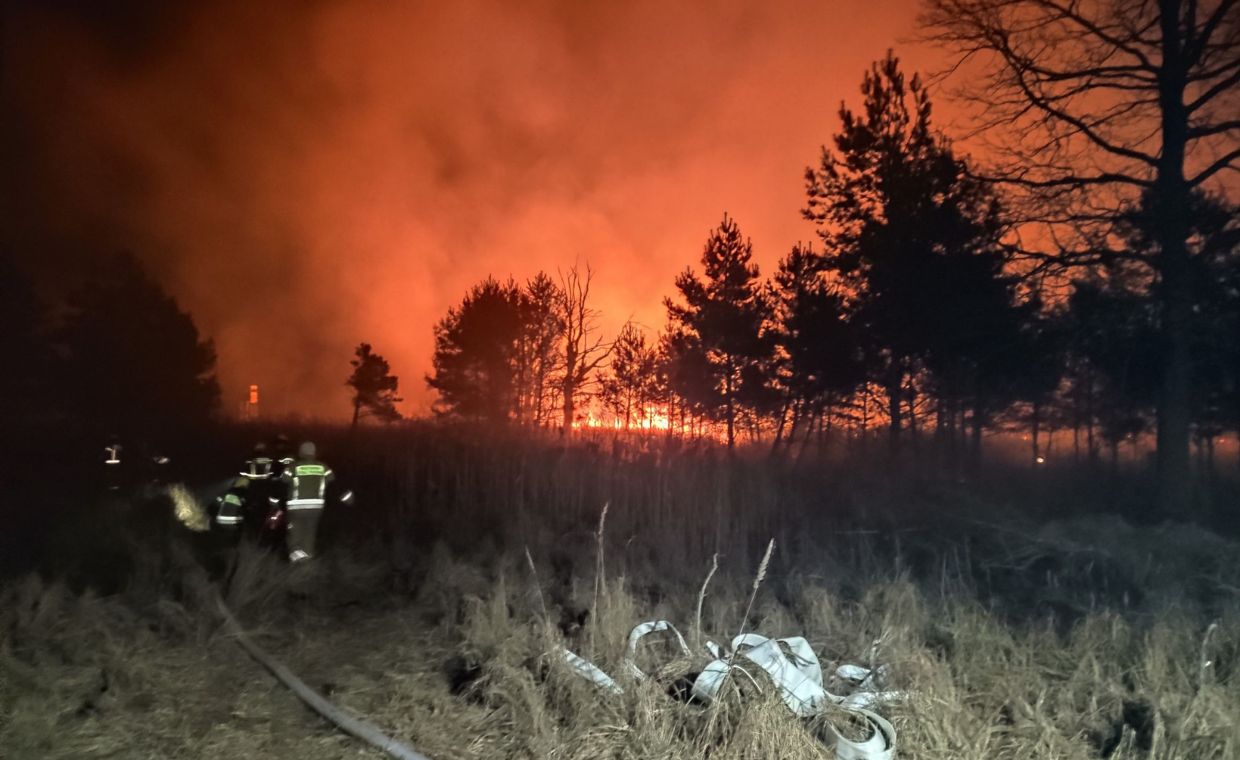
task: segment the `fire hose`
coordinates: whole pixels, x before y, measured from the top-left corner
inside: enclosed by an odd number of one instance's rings
[[[343,731],[369,744],[397,760],[429,760],[431,759],[386,734],[372,724],[349,715],[307,685],[291,671],[252,641],[221,598],[217,594],[216,602],[226,628],[244,650],[255,660],[262,665],[309,707]]]

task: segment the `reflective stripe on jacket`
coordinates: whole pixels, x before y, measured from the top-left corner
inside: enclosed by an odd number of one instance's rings
[[[288,488],[287,504],[289,509],[306,509],[321,508],[325,501],[327,486],[334,478],[334,474],[330,468],[321,462],[310,460],[299,460],[288,466],[281,474],[281,481],[287,484]]]
[[[233,526],[242,523],[242,517],[240,513],[242,506],[242,499],[238,494],[230,492],[220,498],[218,511],[216,515],[216,522],[222,526]]]

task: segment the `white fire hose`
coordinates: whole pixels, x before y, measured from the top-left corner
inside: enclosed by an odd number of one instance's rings
[[[771,638],[751,633],[733,638],[729,653],[713,642],[707,642],[706,646],[713,659],[693,681],[691,695],[699,702],[706,704],[714,701],[728,678],[737,674],[750,675],[736,661],[741,658],[762,669],[776,686],[785,705],[800,718],[816,717],[828,706],[835,705],[859,718],[871,732],[865,740],[858,742],[847,739],[830,725],[837,760],[892,760],[895,751],[896,733],[891,723],[870,709],[879,704],[901,699],[903,693],[878,691],[874,682],[885,672],[882,666],[873,669],[845,664],[836,669],[836,677],[857,684],[857,688],[847,696],[835,695],[825,689],[820,663],[807,640],[801,637]],[[683,656],[691,657],[692,653],[682,636],[669,621],[659,620],[640,624],[631,630],[624,658],[625,670],[637,681],[649,678],[635,663],[636,648],[646,636],[658,632],[670,632]],[[624,692],[617,682],[592,663],[565,649],[562,656],[573,670],[609,692],[619,694]]]

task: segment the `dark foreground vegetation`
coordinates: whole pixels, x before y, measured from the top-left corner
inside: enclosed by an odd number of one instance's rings
[[[875,640],[891,687],[908,696],[883,709],[898,729],[900,758],[1232,758],[1240,747],[1240,603],[1240,553],[1233,538],[1195,525],[1121,518],[1126,507],[1149,518],[1141,473],[993,466],[967,477],[909,464],[894,466],[863,450],[802,469],[699,447],[507,437],[479,428],[409,428],[305,431],[358,494],[357,508],[328,510],[324,556],[307,567],[288,567],[276,554],[186,529],[158,488],[118,500],[37,488],[4,509],[27,533],[6,549],[7,573],[0,591],[0,741],[4,757],[366,757],[368,752],[312,714],[236,647],[216,616],[212,598],[220,592],[259,642],[317,689],[434,758],[545,757],[831,757],[831,753],[769,693],[706,708],[677,701],[652,683],[610,697],[569,671],[549,653],[564,645],[623,680],[620,656],[630,627],[645,620],[670,619],[689,637],[727,641],[741,629],[808,638],[828,672],[841,662],[865,662]],[[186,448],[177,475],[203,498],[259,430],[231,428]],[[771,537],[777,547],[746,618],[756,568]],[[667,666],[668,678],[701,669],[706,656]],[[719,565],[695,621],[700,589],[717,552]]]

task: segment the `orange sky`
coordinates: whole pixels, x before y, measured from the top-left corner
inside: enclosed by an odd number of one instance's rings
[[[227,410],[235,409],[250,381],[262,385],[267,411],[343,416],[351,348],[365,339],[391,360],[411,412],[425,411],[433,323],[475,282],[489,274],[524,278],[539,270],[590,262],[609,333],[630,316],[657,329],[675,273],[697,260],[707,233],[727,210],[752,238],[764,271],[796,241],[813,238],[812,226],[800,219],[804,169],[835,130],[841,97],[855,103],[863,69],[893,45],[910,68],[933,68],[937,52],[900,41],[914,33],[916,0],[733,2],[405,2],[370,0],[195,3],[175,12],[149,0],[122,0],[129,16],[118,22],[75,0],[53,15],[17,0],[5,23],[5,103],[18,117],[5,128],[6,157],[16,164],[4,210],[19,220],[14,246],[28,253],[130,248],[146,260],[217,344]]]

